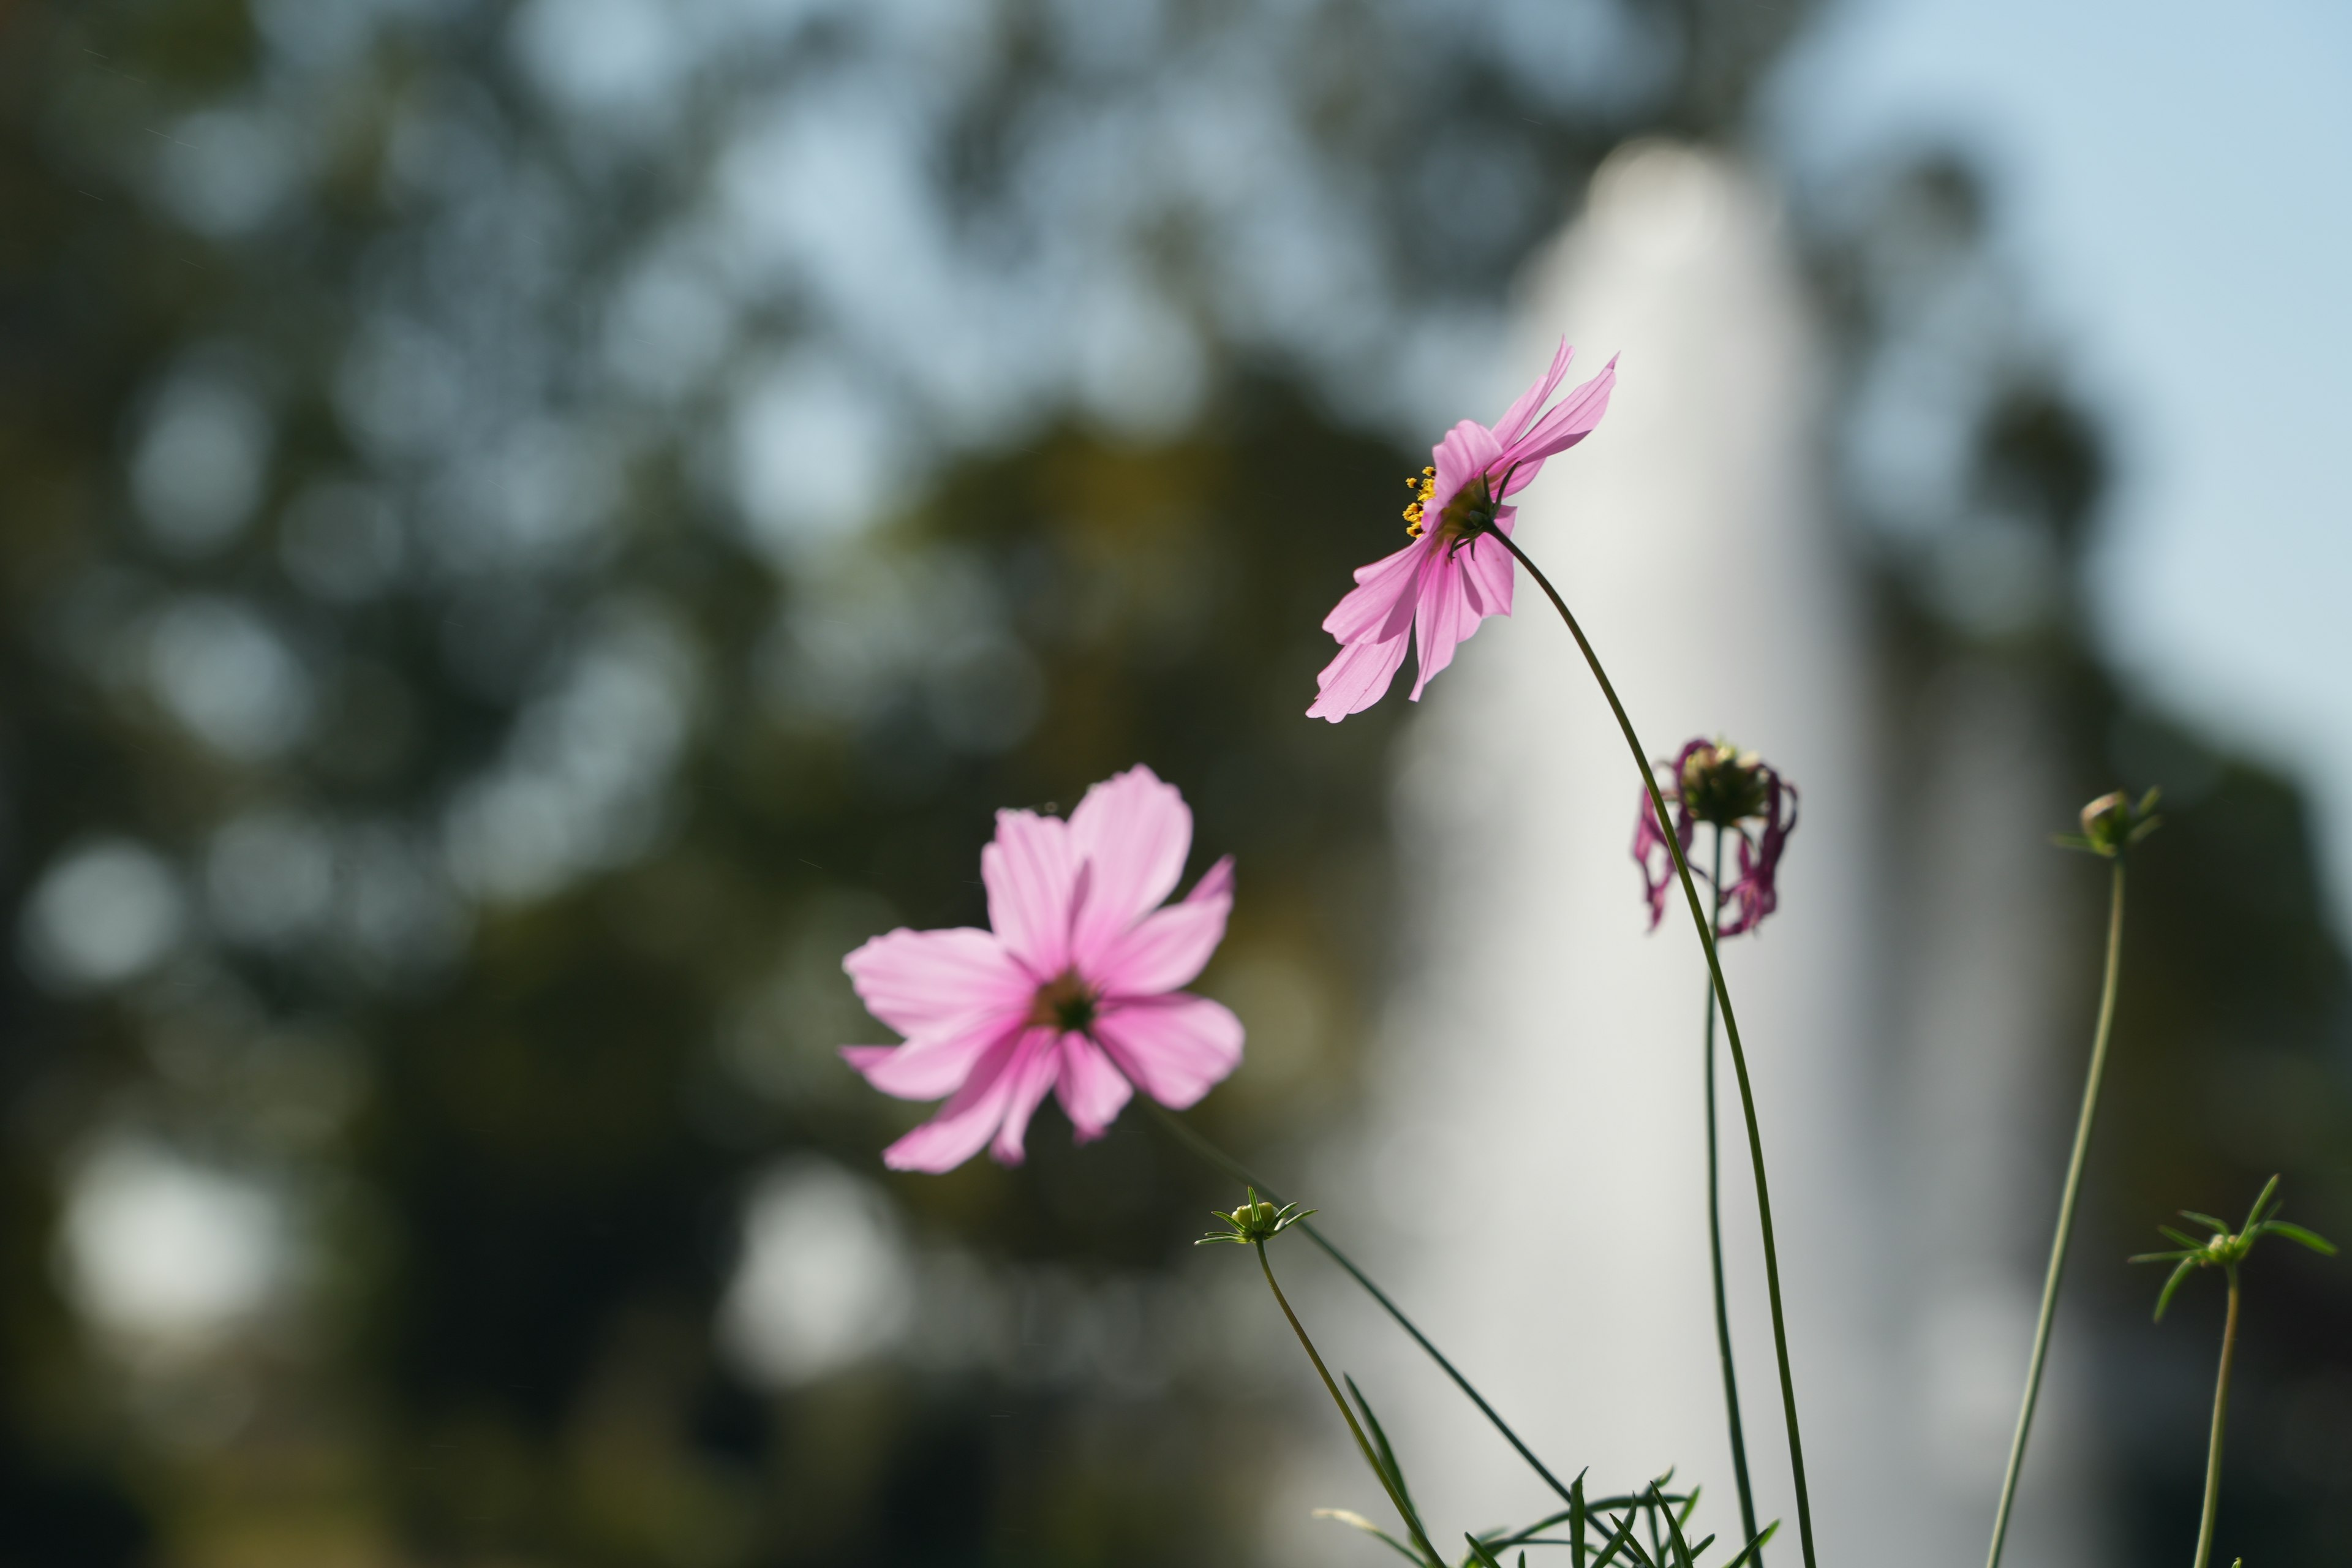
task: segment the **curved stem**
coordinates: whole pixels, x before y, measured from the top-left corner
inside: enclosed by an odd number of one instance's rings
[[[1528,1465],[1566,1502],[1574,1503],[1573,1493],[1539,1459],[1483,1395],[1384,1291],[1340,1249],[1309,1222],[1301,1222],[1298,1227],[1382,1308],[1454,1384]],[[1145,1095],[1138,1098],[1175,1139],[1209,1164],[1278,1205],[1286,1201],[1274,1187],[1193,1130],[1177,1116]]]
[[[2110,909],[2103,984],[2086,1080],[2047,1269],[2020,1415],[2015,1428],[1993,1529],[1987,1568],[1999,1568],[2042,1374],[2082,1180],[2095,1122],[2117,997],[2125,899],[2125,859],[2119,852],[2113,862]]]
[[[1432,1568],[1444,1568],[1444,1560],[1427,1540],[1416,1515],[1376,1453],[1272,1272],[1263,1240],[1254,1244],[1266,1281],[1283,1312],[1347,1424],[1366,1463],[1371,1468],[1416,1545],[1423,1552]]]
[[[1664,838],[1705,954],[1740,1095],[1756,1189],[1769,1305],[1783,1404],[1802,1554],[1806,1568],[1818,1568],[1786,1327],[1765,1163],[1750,1077],[1738,1025],[1714,939],[1684,851],[1671,830]],[[1662,824],[1671,821],[1651,760],[1586,634],[1549,580],[1508,535],[1497,531],[1488,532],[1526,568],[1553,605],[1575,641],[1609,706],[1628,745],[1651,803]]]
[[[2208,1568],[2215,1531],[2227,1401],[2240,1310],[2240,1280],[2235,1266],[2227,1268],[2228,1301],[2212,1417],[2203,1503],[2193,1568]]]
[[[1758,1532],[1729,1329],[1721,1227],[1715,1052],[1716,1014],[1712,984],[1706,990],[1704,1037],[1705,1121],[1708,1223],[1716,1321],[1735,1478],[1743,1526],[1742,1540],[1756,1542]],[[1723,829],[1719,824],[1713,827],[1710,887],[1710,933],[1719,942],[1722,906]],[[1752,1559],[1757,1568],[1763,1568],[1760,1546]],[[1661,825],[1670,833],[1672,825]]]

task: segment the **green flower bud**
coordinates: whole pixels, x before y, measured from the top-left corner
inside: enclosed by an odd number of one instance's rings
[[[2111,792],[2085,805],[2081,811],[2082,835],[2060,837],[2059,844],[2112,858],[2150,835],[2161,822],[2153,810],[2158,797],[2158,791],[2151,787],[2136,804],[2126,791]]]
[[[1231,1212],[1213,1211],[1213,1216],[1226,1226],[1228,1231],[1202,1237],[1195,1245],[1219,1243],[1259,1245],[1318,1211],[1300,1211],[1296,1204],[1279,1205],[1257,1198],[1254,1189],[1247,1189],[1245,1201]]]

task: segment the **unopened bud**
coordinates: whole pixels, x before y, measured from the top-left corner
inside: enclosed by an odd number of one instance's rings
[[[2062,839],[2064,844],[2111,858],[2147,837],[2161,823],[2154,809],[2159,792],[2152,787],[2135,803],[2126,791],[2111,792],[2086,804],[2079,814],[2083,831],[2079,838]]]
[[[1295,1203],[1280,1205],[1257,1198],[1254,1189],[1247,1189],[1245,1201],[1231,1212],[1213,1211],[1213,1216],[1228,1226],[1226,1231],[1202,1237],[1195,1245],[1215,1243],[1262,1244],[1317,1211],[1300,1211]]]

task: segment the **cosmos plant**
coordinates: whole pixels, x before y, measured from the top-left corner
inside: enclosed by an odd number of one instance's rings
[[[1671,1472],[1627,1492],[1589,1496],[1581,1472],[1564,1481],[1402,1308],[1296,1204],[1180,1117],[1244,1062],[1244,1023],[1217,1002],[1188,993],[1223,939],[1237,885],[1231,858],[1216,860],[1172,902],[1192,849],[1192,816],[1178,790],[1140,763],[1091,787],[1068,818],[1007,809],[979,857],[989,927],[888,931],[848,953],[844,964],[867,1010],[903,1037],[896,1044],[844,1046],[846,1061],[883,1093],[941,1105],[883,1152],[894,1169],[944,1173],[987,1149],[1000,1163],[1020,1163],[1033,1114],[1053,1094],[1081,1142],[1101,1137],[1130,1102],[1247,1194],[1203,1241],[1245,1246],[1395,1519],[1396,1532],[1349,1509],[1318,1510],[1425,1568],[1502,1568],[1505,1554],[1564,1546],[1577,1568],[1696,1568],[1716,1537],[1689,1538],[1699,1488],[1675,1489]],[[1732,1069],[1755,1197],[1799,1546],[1806,1568],[1819,1568],[1765,1153],[1748,1058],[1718,952],[1721,942],[1758,933],[1780,909],[1779,875],[1798,821],[1798,791],[1776,765],[1722,739],[1696,738],[1654,763],[1584,627],[1517,536],[1517,496],[1601,424],[1616,384],[1616,362],[1552,403],[1574,356],[1564,341],[1547,371],[1492,425],[1457,422],[1409,484],[1405,546],[1363,567],[1323,624],[1340,649],[1321,673],[1309,716],[1337,723],[1379,701],[1414,650],[1414,700],[1487,616],[1509,615],[1523,570],[1556,611],[1620,732],[1641,786],[1633,845],[1649,929],[1659,929],[1678,889],[1705,967],[1705,1154],[1716,1331],[1741,1533],[1708,1568],[1759,1568],[1779,1521],[1759,1523],[1733,1361],[1721,1235],[1717,1129],[1717,1034]],[[1334,1375],[1276,1279],[1267,1247],[1296,1229],[1371,1297],[1469,1400],[1560,1505],[1523,1527],[1465,1533],[1459,1554],[1440,1550],[1384,1428],[1353,1379]],[[2033,1413],[2116,1010],[2126,857],[2156,826],[2153,795],[2095,800],[2068,844],[2112,863],[2105,981],[2015,1440],[1996,1517],[1990,1562],[1997,1568]],[[2200,1268],[2221,1267],[2231,1285],[2198,1568],[2207,1565],[2238,1298],[2237,1266],[2256,1237],[2275,1233],[2324,1251],[2326,1242],[2274,1217],[2268,1187],[2240,1231],[2192,1214],[2214,1234],[2204,1242],[2180,1233],[2164,1300]]]

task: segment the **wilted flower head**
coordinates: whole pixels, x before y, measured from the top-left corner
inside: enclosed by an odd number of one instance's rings
[[[2136,803],[2126,791],[2112,792],[2085,804],[2080,815],[2082,834],[2059,836],[2055,841],[2065,847],[2079,848],[2111,859],[2149,836],[2160,824],[2161,818],[2154,813],[2159,792],[2152,787]]]
[[[1532,481],[1547,459],[1582,440],[1601,420],[1613,385],[1615,360],[1546,413],[1541,408],[1566,374],[1573,351],[1563,340],[1549,368],[1491,427],[1462,420],[1433,448],[1433,462],[1406,481],[1413,495],[1403,513],[1411,543],[1355,573],[1356,584],[1322,624],[1343,647],[1318,677],[1318,697],[1307,713],[1336,722],[1371,705],[1384,694],[1403,660],[1409,631],[1416,635],[1419,659],[1412,700],[1487,616],[1510,614],[1516,563],[1487,533],[1511,533],[1517,510],[1507,500]]]
[[[981,854],[992,929],[895,930],[856,949],[843,962],[868,1011],[907,1037],[901,1046],[844,1046],[841,1054],[879,1090],[907,1100],[949,1099],[938,1115],[889,1146],[884,1160],[894,1168],[943,1172],[988,1145],[1000,1163],[1020,1163],[1028,1121],[1049,1089],[1055,1093],[1082,1142],[1103,1135],[1137,1087],[1171,1109],[1191,1106],[1238,1065],[1244,1037],[1241,1023],[1222,1005],[1179,992],[1201,972],[1223,937],[1233,898],[1232,858],[1218,860],[1181,901],[1160,907],[1177,883],[1191,847],[1192,817],[1178,791],[1140,765],[1092,787],[1067,821],[1023,811],[1000,811],[996,838]]]
[[[1796,826],[1798,791],[1752,752],[1742,752],[1724,742],[1697,738],[1686,742],[1669,765],[1660,789],[1673,808],[1675,839],[1689,860],[1696,826],[1703,822],[1732,835],[1737,858],[1736,876],[1719,895],[1727,915],[1718,934],[1728,938],[1752,930],[1777,909],[1777,868],[1788,837]],[[1661,920],[1675,874],[1666,833],[1645,790],[1640,799],[1633,853],[1643,878],[1654,931]],[[1706,881],[1709,873],[1694,863],[1693,875]]]
[[[1240,1245],[1263,1243],[1318,1211],[1299,1209],[1296,1204],[1276,1205],[1258,1198],[1253,1188],[1247,1188],[1244,1203],[1232,1211],[1212,1211],[1213,1217],[1222,1222],[1228,1229],[1201,1237],[1194,1245],[1226,1243]]]

